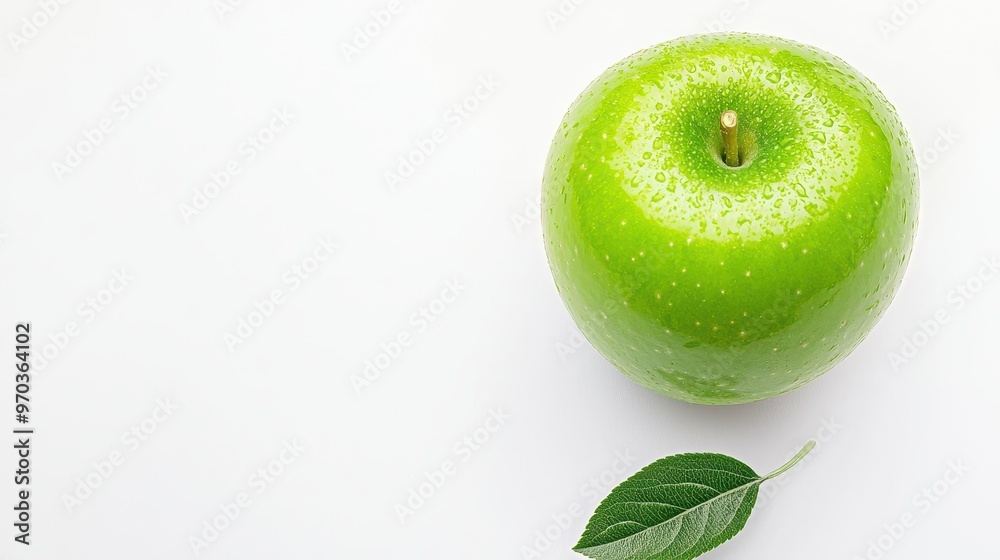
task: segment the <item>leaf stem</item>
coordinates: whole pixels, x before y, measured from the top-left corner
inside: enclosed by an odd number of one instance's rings
[[[763,481],[772,479],[780,475],[794,467],[797,464],[816,446],[816,440],[810,440],[789,462],[763,478]]]

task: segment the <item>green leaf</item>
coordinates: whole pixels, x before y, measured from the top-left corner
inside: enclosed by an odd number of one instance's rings
[[[726,455],[705,453],[675,455],[654,462],[616,487],[599,505],[574,550],[588,557],[601,560],[691,560],[720,545],[737,534],[744,526],[756,501],[760,484],[793,468],[816,444],[811,440],[791,461],[771,474],[761,477],[745,464]]]

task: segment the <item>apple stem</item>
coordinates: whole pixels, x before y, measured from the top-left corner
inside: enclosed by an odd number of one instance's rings
[[[723,141],[723,159],[727,166],[734,167],[740,166],[738,140],[737,136],[738,122],[737,113],[732,110],[728,110],[722,113],[720,120],[721,130]]]

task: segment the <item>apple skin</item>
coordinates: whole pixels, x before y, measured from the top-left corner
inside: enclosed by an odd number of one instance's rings
[[[558,291],[583,335],[615,366],[638,383],[677,399],[700,404],[744,404],[782,394],[812,381],[851,353],[880,319],[900,285],[914,239],[918,209],[918,172],[912,146],[895,110],[871,81],[840,59],[815,48],[774,37],[746,34],[716,34],[686,37],[641,51],[607,70],[572,104],[551,146],[543,182],[542,215],[546,251]],[[723,161],[719,117],[728,108],[738,113],[741,166],[729,167]]]

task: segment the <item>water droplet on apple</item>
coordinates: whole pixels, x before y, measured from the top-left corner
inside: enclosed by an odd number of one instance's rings
[[[806,204],[806,210],[810,215],[815,216],[819,216],[825,213],[825,208],[821,208],[818,204]]]

